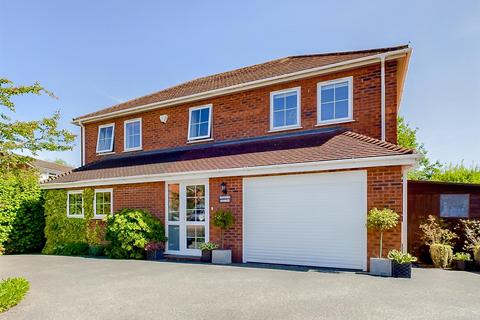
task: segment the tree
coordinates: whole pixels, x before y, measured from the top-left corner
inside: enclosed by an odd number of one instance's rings
[[[419,167],[413,170],[408,173],[408,179],[413,180],[430,180],[432,176],[438,173],[443,166],[437,161],[433,163],[430,160],[427,156],[427,151],[423,143],[418,141],[417,136],[418,128],[411,128],[409,123],[407,123],[403,117],[399,116],[397,123],[397,144],[403,147],[416,150],[422,157],[419,163]]]
[[[396,212],[392,210],[387,208],[381,209],[374,208],[369,211],[367,218],[367,228],[376,231],[380,232],[379,251],[379,258],[382,258],[383,246],[383,234],[384,232],[393,228],[397,225],[399,216]]]
[[[220,209],[214,214],[213,219],[213,225],[216,227],[220,228],[221,232],[221,248],[224,249],[224,232],[234,224],[235,220],[231,210],[227,209]]]
[[[467,167],[462,163],[456,165],[450,164],[441,168],[431,176],[431,180],[438,181],[450,182],[465,183],[480,183],[480,166],[474,164],[473,163],[471,167]]]
[[[59,129],[58,122],[61,116],[57,110],[52,116],[37,120],[27,121],[13,120],[0,108],[0,169],[3,172],[21,168],[26,163],[32,159],[27,156],[18,154],[26,151],[30,153],[34,156],[40,151],[62,151],[71,150],[75,135],[66,130]],[[38,83],[28,86],[18,85],[14,85],[12,81],[4,78],[0,78],[0,106],[4,107],[10,112],[15,113],[16,109],[12,98],[30,94],[40,95],[45,94],[54,97],[53,93],[47,90]]]

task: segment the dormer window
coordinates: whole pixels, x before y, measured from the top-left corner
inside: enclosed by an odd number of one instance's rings
[[[271,131],[300,128],[300,88],[293,88],[291,89],[271,92],[270,97],[270,113],[271,117],[270,122],[271,123],[270,127]]]
[[[114,133],[114,124],[105,124],[107,125],[103,125],[99,126],[98,130],[97,147],[97,153],[111,152],[113,151]]]
[[[134,119],[128,120],[124,122],[124,151],[133,151],[142,149],[142,122],[141,118],[137,118],[139,119]]]
[[[352,92],[352,77],[339,79],[318,83],[317,88],[318,106],[317,104],[318,117],[317,121],[319,125],[350,121],[353,119],[352,114],[352,99],[353,101]]]
[[[202,106],[190,108],[189,115],[188,140],[194,140],[207,139],[211,138],[211,127],[212,109],[212,105],[206,105]]]

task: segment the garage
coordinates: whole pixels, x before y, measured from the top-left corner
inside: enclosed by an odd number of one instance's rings
[[[366,171],[360,171],[274,176],[250,178],[244,178],[244,185],[244,262],[254,262],[299,265],[366,270],[366,246],[367,176]]]

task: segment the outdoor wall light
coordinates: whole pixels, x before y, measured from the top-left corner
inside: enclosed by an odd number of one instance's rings
[[[221,192],[226,195],[228,191],[227,190],[227,184],[224,182],[222,182],[220,186],[221,188]]]

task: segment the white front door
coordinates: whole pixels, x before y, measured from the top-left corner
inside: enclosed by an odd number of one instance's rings
[[[202,255],[199,247],[201,243],[208,242],[209,236],[208,223],[209,219],[208,210],[208,181],[203,180],[199,181],[179,182],[170,182],[166,183],[166,215],[165,219],[166,223],[166,234],[168,238],[166,249],[166,253],[173,254],[196,256]]]

